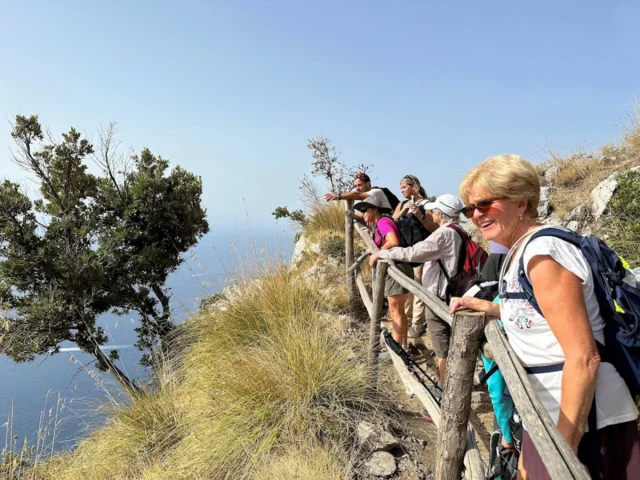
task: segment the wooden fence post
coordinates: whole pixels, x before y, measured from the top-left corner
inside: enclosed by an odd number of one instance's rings
[[[436,459],[436,480],[446,480],[457,479],[461,477],[469,416],[471,405],[471,392],[478,351],[484,330],[485,314],[480,312],[461,311],[455,315],[452,327],[451,342],[447,360],[446,377],[443,392],[441,408],[441,420],[438,436],[438,445]]]
[[[385,282],[387,274],[388,264],[385,262],[378,262],[375,268],[375,276],[373,280],[373,305],[370,323],[369,350],[369,360],[368,364],[371,369],[374,386],[378,386],[377,385],[378,356],[380,352],[380,341],[382,312],[384,304],[384,298]]]
[[[349,213],[353,210],[353,200],[347,200],[345,203],[345,266],[348,295],[352,308],[354,308],[356,304],[356,272],[350,269],[354,262],[354,232],[353,221]]]

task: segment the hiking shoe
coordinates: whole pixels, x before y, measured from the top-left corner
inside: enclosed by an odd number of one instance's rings
[[[412,360],[417,363],[421,363],[425,361],[427,357],[427,352],[426,348],[422,345],[410,344],[407,350],[411,359]]]
[[[408,337],[411,338],[419,338],[425,334],[426,332],[426,325],[413,325],[409,328],[408,333]]]
[[[498,449],[502,435],[499,430],[496,430],[490,434],[489,458],[488,460],[486,478],[491,478],[491,474],[493,473],[495,460],[498,456]]]

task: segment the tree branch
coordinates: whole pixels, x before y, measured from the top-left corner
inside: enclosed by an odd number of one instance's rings
[[[122,166],[126,163],[122,156],[118,159],[114,158],[114,152],[117,152],[120,143],[115,140],[117,129],[116,122],[111,122],[108,127],[99,129],[100,145],[100,155],[94,155],[93,159],[96,164],[100,166],[107,175],[121,200],[125,200],[125,192],[118,182],[116,177],[118,163]]]
[[[31,151],[31,139],[21,137],[16,139],[16,143],[22,152],[23,158],[19,158],[16,154],[12,154],[12,160],[20,167],[35,174],[40,180],[46,184],[53,197],[59,202],[62,202],[58,194],[54,188],[51,180],[41,167],[39,160],[34,157]]]

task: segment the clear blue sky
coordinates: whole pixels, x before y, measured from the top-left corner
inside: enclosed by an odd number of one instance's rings
[[[73,126],[93,136],[99,125],[118,121],[122,143],[137,150],[144,146],[203,177],[205,200],[212,222],[222,226],[244,215],[244,196],[252,224],[267,224],[275,205],[296,205],[299,178],[310,170],[306,138],[324,134],[342,149],[345,163],[374,163],[377,183],[396,188],[401,175],[417,174],[430,194],[454,193],[465,171],[489,155],[511,152],[542,162],[545,147],[554,146],[559,152],[595,148],[618,137],[640,87],[640,1],[597,1],[326,2],[166,1],[18,1],[0,0],[0,175],[16,180],[24,176],[9,160],[9,122],[15,114],[38,114],[56,135]]]

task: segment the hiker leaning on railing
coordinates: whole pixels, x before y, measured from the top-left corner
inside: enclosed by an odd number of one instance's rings
[[[460,188],[460,194],[466,205],[464,213],[481,231],[485,238],[511,248],[502,268],[500,287],[500,305],[471,297],[451,299],[452,312],[462,306],[490,314],[502,319],[510,343],[526,371],[533,387],[560,432],[593,476],[608,479],[640,478],[640,442],[636,422],[638,412],[625,382],[614,366],[601,356],[596,342],[604,345],[604,322],[596,296],[592,269],[580,249],[564,240],[547,235],[531,240],[533,234],[545,227],[536,220],[540,189],[538,173],[532,164],[515,155],[502,155],[488,159],[466,175]],[[519,468],[524,478],[541,479],[550,478],[543,461],[525,429]],[[526,297],[522,285],[524,276],[532,286],[536,296]],[[597,422],[597,427],[585,434],[586,426]]]
[[[387,215],[391,213],[391,209],[386,207],[376,196],[366,198],[355,205],[354,209],[362,213],[364,221],[373,226],[373,240],[379,249],[384,250],[402,245],[397,224]],[[393,325],[393,337],[403,348],[407,348],[407,319],[404,308],[407,296],[408,290],[387,274],[384,293],[388,300],[390,313]],[[408,264],[398,264],[397,267],[407,276],[412,276],[412,267]]]
[[[463,205],[460,199],[450,194],[444,194],[437,198],[435,202],[426,204],[424,209],[430,211],[433,219],[440,226],[427,239],[409,247],[392,249],[379,252],[369,259],[372,264],[376,262],[378,258],[395,260],[401,262],[424,262],[422,285],[441,299],[445,298],[449,278],[453,277],[459,269],[459,260],[463,243],[462,236],[453,228],[448,227],[458,225],[459,219],[459,211]],[[426,307],[426,320],[433,348],[436,354],[440,381],[444,382],[447,355],[449,350],[451,328],[449,324]]]

